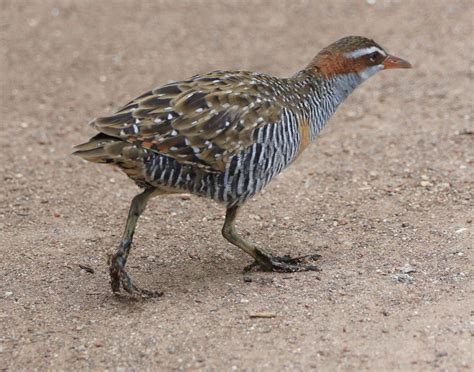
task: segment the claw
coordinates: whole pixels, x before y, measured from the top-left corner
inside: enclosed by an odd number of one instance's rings
[[[122,269],[120,277],[122,286],[124,289],[126,291],[131,294],[138,291],[138,288],[135,287],[132,282],[130,278],[127,273],[123,270]]]
[[[284,263],[293,264],[297,265],[298,264],[304,260],[308,260],[307,259],[315,261],[322,257],[318,254],[313,254],[311,255],[305,255],[297,257],[292,258],[291,256],[287,255],[280,257],[275,257],[277,260]]]
[[[316,266],[312,265],[305,265],[301,263],[304,259],[308,259],[315,260],[319,259],[321,256],[317,254],[307,255],[293,258],[287,255],[280,257],[269,257],[269,262],[259,263],[261,262],[255,261],[249,265],[244,268],[244,272],[247,272],[251,270],[256,267],[260,267],[264,271],[284,272],[289,273],[295,272],[312,271],[321,271],[321,269]]]
[[[246,273],[250,271],[254,268],[256,267],[260,267],[263,271],[265,269],[256,261],[255,261],[250,264],[244,267],[243,272]],[[266,271],[268,271],[267,269]]]
[[[151,291],[139,288],[134,285],[131,280],[129,276],[126,272],[123,267],[123,259],[119,256],[113,255],[109,255],[110,272],[112,292],[116,293],[120,293],[121,287],[127,292],[133,295],[137,294],[144,298],[155,298],[163,296],[163,292]]]

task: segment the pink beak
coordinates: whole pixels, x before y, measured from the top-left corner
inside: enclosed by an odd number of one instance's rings
[[[388,55],[385,59],[383,63],[384,69],[405,68],[412,68],[412,65],[408,62],[407,61],[400,58],[392,55]]]

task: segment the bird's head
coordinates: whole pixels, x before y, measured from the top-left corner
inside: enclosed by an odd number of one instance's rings
[[[386,69],[403,68],[411,68],[411,64],[403,59],[389,54],[379,45],[374,41],[365,37],[355,36],[349,36],[341,39],[323,49],[306,68],[317,74],[321,74],[327,76],[331,76],[355,73],[359,75],[362,81],[367,79],[378,71]]]

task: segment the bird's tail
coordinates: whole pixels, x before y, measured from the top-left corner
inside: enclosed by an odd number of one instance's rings
[[[117,165],[133,179],[138,180],[143,179],[145,165],[144,158],[145,154],[143,148],[132,143],[124,141],[119,138],[114,137],[101,133],[91,138],[88,142],[75,146],[73,154],[79,156],[88,161],[99,163],[112,163]]]
[[[88,161],[99,163],[110,163],[132,158],[130,152],[134,148],[132,144],[117,138],[109,136],[100,132],[99,134],[91,138],[88,142],[75,146],[73,154],[79,156]]]

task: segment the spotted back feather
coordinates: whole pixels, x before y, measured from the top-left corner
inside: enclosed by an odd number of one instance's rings
[[[170,157],[182,164],[192,164],[210,172],[222,171],[230,158],[252,144],[252,132],[265,125],[279,123],[283,108],[292,109],[295,104],[288,99],[282,79],[256,73],[239,71],[217,71],[211,73],[193,76],[190,80],[171,83],[148,92],[130,102],[113,115],[96,119],[91,123],[98,131]]]

